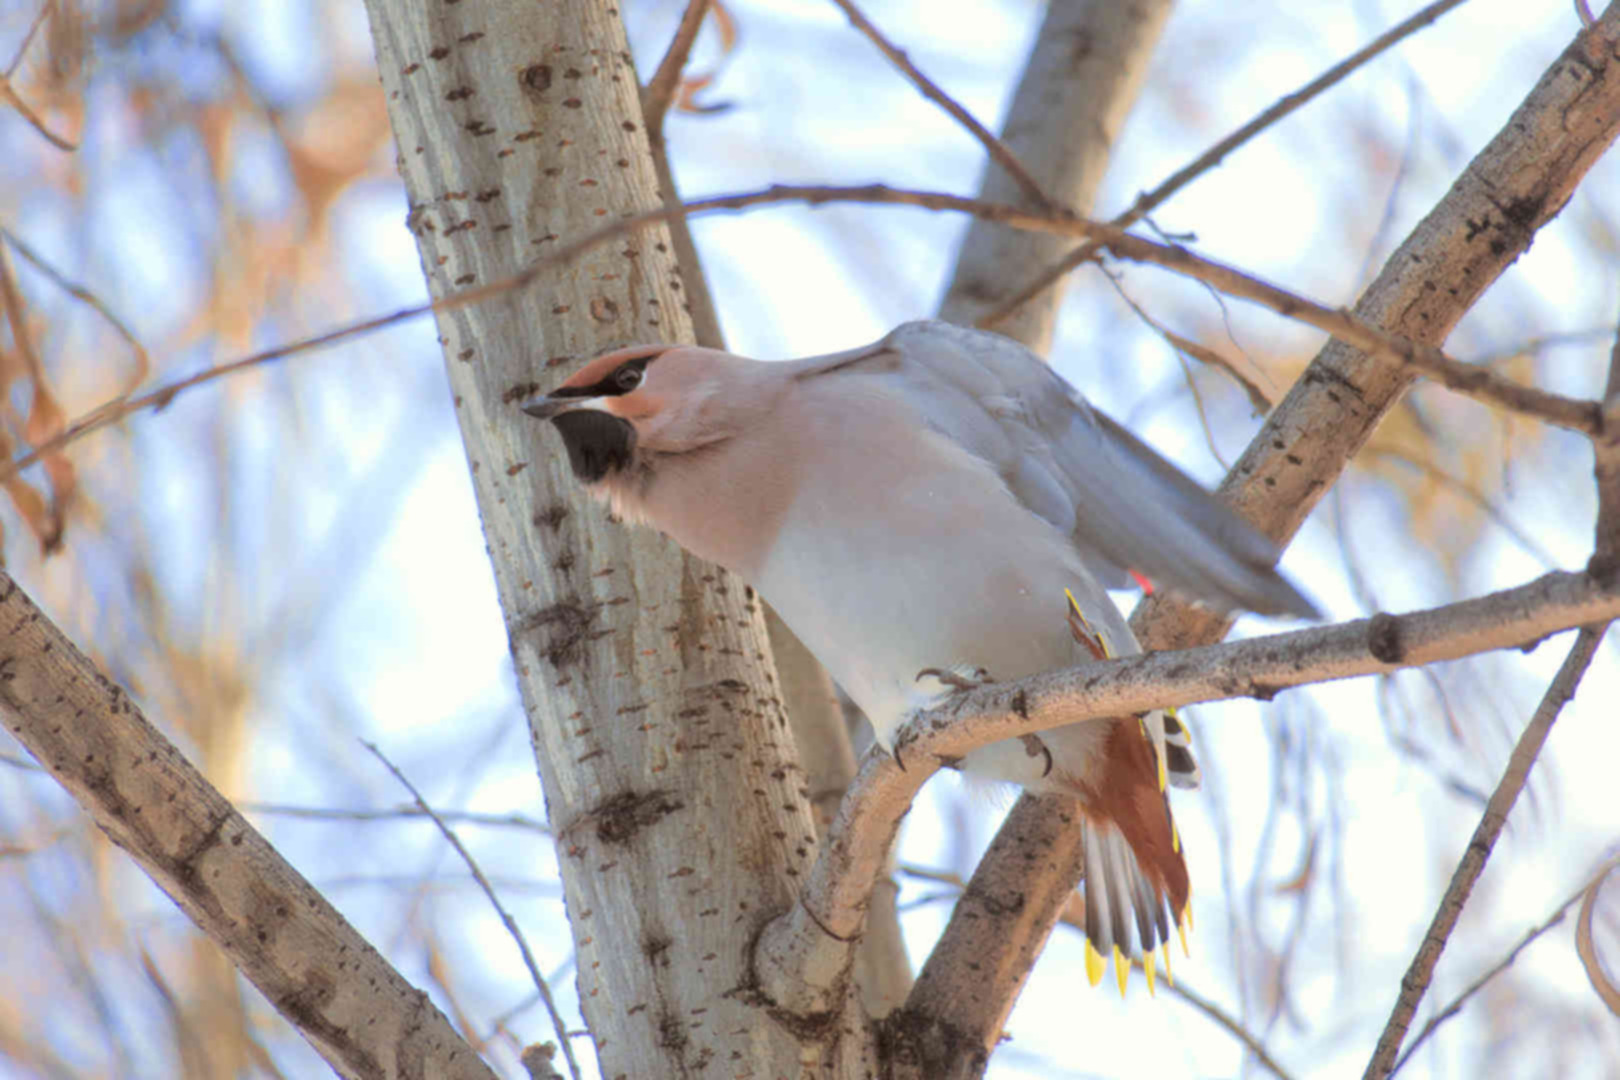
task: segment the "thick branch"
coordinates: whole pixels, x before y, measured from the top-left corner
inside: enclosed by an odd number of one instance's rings
[[[494,1076],[422,992],[412,986],[276,851],[144,716],[122,688],[109,679],[39,610],[10,577],[0,571],[0,625],[8,629],[0,643],[0,711],[9,730],[83,807],[113,842],[126,850],[341,1076],[365,1080],[401,1076],[436,1076],[488,1080]]]
[[[1553,573],[1515,589],[1404,616],[1381,615],[1333,626],[1085,665],[1015,682],[978,688],[908,722],[896,735],[896,752],[904,768],[886,754],[870,752],[835,821],[828,856],[817,863],[793,916],[774,924],[761,945],[762,969],[784,976],[766,987],[780,1005],[795,1006],[805,984],[842,970],[847,945],[860,935],[864,902],[880,872],[891,839],[917,791],[932,773],[980,746],[1064,725],[1234,697],[1269,699],[1282,689],[1451,660],[1494,649],[1531,647],[1550,634],[1620,616],[1620,593],[1581,573]]]

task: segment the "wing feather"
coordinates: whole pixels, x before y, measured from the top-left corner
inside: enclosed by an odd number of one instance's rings
[[[1124,568],[1136,570],[1155,582],[1222,610],[1243,609],[1272,614],[1316,615],[1315,606],[1274,569],[1277,548],[1154,450],[1090,404],[1036,355],[1007,337],[933,321],[903,324],[877,343],[843,353],[796,362],[799,378],[842,372],[890,380],[926,423],[993,466],[1024,506],[1070,535],[1097,578],[1110,588],[1125,584]]]

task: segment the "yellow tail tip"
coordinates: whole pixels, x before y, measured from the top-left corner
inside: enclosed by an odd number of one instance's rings
[[[1085,945],[1085,961],[1087,978],[1092,987],[1098,986],[1102,979],[1106,966],[1102,957],[1088,939]]]
[[[1113,962],[1120,994],[1123,1000],[1126,994],[1130,965],[1117,945],[1113,949]]]
[[[1165,972],[1165,976],[1169,985],[1174,988],[1174,981],[1168,939],[1160,943],[1163,957]]]
[[[1190,958],[1190,952],[1187,941],[1186,930],[1188,924],[1184,914],[1183,919],[1177,922],[1177,930],[1184,956]]]
[[[1150,997],[1156,997],[1155,975],[1156,977],[1156,956],[1151,949],[1144,950],[1143,965]]]

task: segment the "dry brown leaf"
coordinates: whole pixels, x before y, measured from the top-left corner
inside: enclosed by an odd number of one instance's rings
[[[0,299],[12,337],[12,349],[0,354],[0,398],[4,398],[5,412],[31,446],[37,446],[59,433],[66,424],[65,413],[46,384],[42,363],[32,343],[37,335],[29,320],[6,253],[0,250]],[[65,508],[77,486],[73,465],[59,452],[42,459],[50,486],[49,498],[15,475],[4,484],[17,509],[48,554],[57,550],[62,542]],[[18,378],[27,378],[33,393],[29,417],[19,423],[10,404],[9,386]],[[10,457],[11,439],[6,437],[6,457]]]
[[[736,22],[724,5],[716,0],[709,6],[708,17],[718,34],[720,45],[720,57],[713,68],[705,72],[683,77],[678,87],[673,104],[675,110],[690,114],[710,114],[720,112],[730,108],[730,103],[725,102],[709,104],[698,103],[696,95],[715,81],[724,65],[734,50],[738,39]]]

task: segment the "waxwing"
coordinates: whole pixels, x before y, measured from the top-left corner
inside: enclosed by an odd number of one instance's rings
[[[1172,465],[1088,402],[1034,354],[1009,338],[935,321],[906,323],[870,346],[796,361],[762,362],[689,345],[639,345],[594,358],[554,391],[521,406],[557,426],[576,476],[624,518],[660,529],[693,553],[734,571],[763,595],[867,715],[884,747],[907,716],[965,680],[1009,681],[1091,658],[1141,651],[1106,590],[1128,585],[1128,571],[1217,609],[1314,616],[1312,604],[1274,569],[1277,549]],[[1196,787],[1198,774],[1183,725],[1172,715],[1158,713],[1066,727],[976,750],[961,763],[967,774],[1078,796],[1084,807],[1087,967],[1094,984],[1111,953],[1123,981],[1122,955],[1152,958],[1169,933],[1165,905],[1180,926],[1186,915],[1190,884],[1164,785]]]

